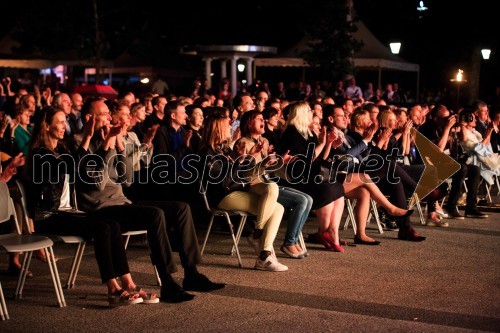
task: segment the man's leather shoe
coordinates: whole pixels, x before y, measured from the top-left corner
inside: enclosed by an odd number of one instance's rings
[[[380,243],[379,241],[367,242],[369,241],[364,241],[356,236],[354,236],[354,242],[355,244],[368,245],[380,245]]]
[[[488,215],[481,212],[476,208],[465,209],[465,217],[474,218],[486,218],[490,217]]]
[[[195,295],[187,293],[187,292],[178,285],[175,283],[168,287],[162,287],[161,290],[161,294],[160,301],[164,302],[173,303],[179,303],[192,300],[195,296]]]
[[[183,286],[184,290],[193,291],[203,292],[207,292],[224,288],[226,284],[222,283],[215,283],[209,280],[205,275],[201,274],[197,274],[195,277],[184,278],[183,282]]]
[[[426,238],[426,237],[418,235],[414,229],[412,228],[411,228],[407,230],[400,230],[398,234],[398,239],[402,240],[418,242],[424,241]]]
[[[464,219],[464,216],[460,215],[460,214],[457,209],[458,208],[445,208],[448,213],[449,218],[452,219]]]

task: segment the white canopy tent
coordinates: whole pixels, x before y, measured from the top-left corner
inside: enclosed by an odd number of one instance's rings
[[[353,60],[354,64],[358,69],[371,70],[378,70],[378,86],[381,87],[382,75],[382,70],[393,70],[411,72],[417,72],[417,97],[419,92],[419,82],[420,68],[419,64],[411,63],[394,54],[373,35],[363,22],[359,21],[355,23],[358,29],[353,35],[353,38],[364,43],[362,49],[353,55]],[[305,37],[289,49],[282,53],[278,54],[274,57],[255,58],[255,67],[308,67],[307,62],[299,55],[304,51],[311,47],[307,44],[311,41],[308,37]]]

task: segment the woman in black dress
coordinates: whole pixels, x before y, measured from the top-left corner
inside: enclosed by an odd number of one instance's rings
[[[308,129],[312,119],[312,112],[307,102],[292,103],[285,130],[280,143],[280,154],[287,152],[292,156],[296,156],[298,160],[287,167],[287,181],[288,185],[308,194],[314,199],[312,209],[316,214],[319,225],[318,238],[325,247],[340,252],[344,251],[340,244],[338,232],[344,205],[344,194],[352,191],[357,192],[368,192],[374,200],[387,210],[390,215],[397,216],[411,215],[412,211],[405,210],[392,205],[372,181],[368,175],[360,173],[351,173],[347,175],[344,181],[329,182],[324,180],[319,174],[319,170],[322,159],[328,157],[331,147],[336,148],[342,144],[342,138],[334,131],[327,133],[325,127],[321,130],[319,138]]]

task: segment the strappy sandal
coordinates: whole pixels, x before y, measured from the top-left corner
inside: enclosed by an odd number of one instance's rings
[[[108,295],[109,306],[111,307],[124,306],[129,305],[138,304],[143,302],[143,299],[136,293],[130,293],[125,290],[121,289],[109,294]]]
[[[160,300],[158,296],[154,293],[144,291],[142,287],[137,286],[132,290],[128,290],[129,293],[134,294],[138,294],[143,300],[142,304],[155,304],[160,302]]]

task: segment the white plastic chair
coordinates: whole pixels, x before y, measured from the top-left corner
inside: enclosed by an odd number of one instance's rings
[[[214,208],[210,207],[207,197],[207,192],[203,185],[200,185],[201,192],[206,208],[211,215],[211,219],[210,220],[205,238],[201,249],[200,254],[203,255],[204,251],[214,220],[216,216],[220,216],[225,217],[228,224],[230,230],[233,243],[231,254],[236,253],[238,259],[239,267],[242,268],[242,263],[238,247],[238,244],[241,237],[242,232],[248,216],[253,216],[250,213],[241,211],[226,210],[218,208]],[[233,216],[240,216],[240,223],[237,231],[235,236],[234,230],[234,226],[232,223],[230,217]]]
[[[69,275],[64,289],[70,289],[74,288],[79,269],[86,245],[85,239],[79,236],[73,235],[65,235],[43,234],[39,234],[40,235],[48,237],[55,243],[73,244],[77,244],[77,246],[73,259]],[[27,209],[26,196],[24,186],[19,180],[15,180],[16,184],[19,190],[21,195],[22,211],[24,219],[26,226],[27,232],[31,234],[37,234],[39,233],[32,233],[30,227],[29,221],[32,220],[28,216]]]
[[[4,296],[2,287],[0,282],[0,320],[6,320],[10,319]]]
[[[60,281],[54,254],[52,249],[53,241],[47,237],[36,235],[23,235],[16,233],[4,234],[0,236],[0,251],[8,253],[13,253],[24,252],[25,254],[22,261],[21,272],[19,276],[14,297],[18,299],[22,297],[22,293],[28,270],[30,266],[33,251],[44,250],[50,255],[47,260],[59,307],[66,307],[66,303]],[[17,217],[12,199],[10,196],[9,189],[5,182],[0,182],[0,223],[7,222],[13,217],[18,224]],[[2,292],[1,298],[2,308],[2,313],[7,314],[6,319],[8,319],[8,315]]]

